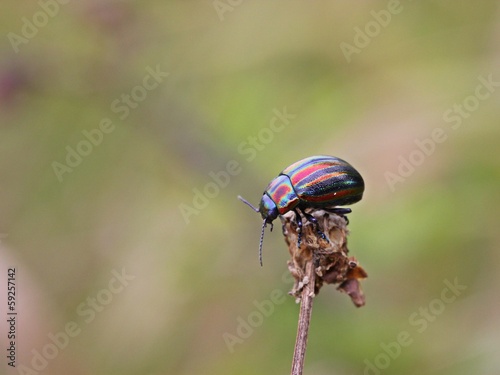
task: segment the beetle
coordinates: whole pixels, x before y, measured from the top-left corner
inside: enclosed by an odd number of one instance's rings
[[[294,163],[286,168],[274,179],[270,182],[264,192],[258,209],[239,195],[238,198],[262,216],[263,221],[259,247],[259,260],[262,267],[262,248],[265,229],[268,223],[273,230],[273,222],[277,217],[290,211],[294,211],[299,234],[298,239],[298,246],[300,247],[302,228],[302,215],[315,226],[317,231],[324,238],[324,234],[319,231],[316,219],[303,210],[307,208],[320,208],[343,216],[351,211],[351,209],[335,207],[353,204],[361,200],[364,190],[364,180],[358,171],[345,161],[337,157],[321,155],[304,158]]]

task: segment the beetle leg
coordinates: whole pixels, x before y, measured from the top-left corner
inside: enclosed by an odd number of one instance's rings
[[[296,220],[298,235],[297,248],[300,248],[302,236],[302,217],[297,209],[295,209],[294,212],[296,216]]]
[[[328,241],[328,240],[325,234],[319,229],[319,225],[316,218],[312,215],[304,212],[303,213],[307,220],[311,222],[313,225],[316,231],[321,238]]]
[[[346,225],[350,224],[349,223],[349,220],[347,216],[344,216],[353,211],[349,208],[335,207],[336,208],[326,209],[325,210],[325,211],[336,214],[342,217],[346,221]]]
[[[332,207],[334,208],[323,209],[326,211],[337,214],[341,216],[352,212],[353,211],[349,208],[337,207]]]

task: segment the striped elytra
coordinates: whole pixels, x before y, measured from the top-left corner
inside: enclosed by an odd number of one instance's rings
[[[364,189],[364,182],[361,176],[350,164],[343,160],[335,157],[327,156],[313,156],[301,160],[288,167],[280,173],[280,176],[287,176],[300,202],[298,203],[302,208],[313,207],[317,207],[340,206],[352,204],[361,200]],[[280,210],[279,204],[280,200],[269,194],[271,198],[278,206],[278,210]]]
[[[238,197],[262,216],[263,220],[259,254],[262,265],[261,253],[264,230],[266,226],[279,216],[291,211],[295,212],[297,225],[300,229],[302,225],[302,216],[311,221],[313,220],[312,216],[305,213],[304,208],[316,208],[329,209],[342,215],[349,213],[351,209],[335,209],[336,206],[343,206],[352,204],[361,200],[364,190],[364,181],[358,171],[345,161],[337,157],[320,155],[306,158],[296,162],[286,168],[274,179],[270,183],[265,190],[258,209],[242,198]]]

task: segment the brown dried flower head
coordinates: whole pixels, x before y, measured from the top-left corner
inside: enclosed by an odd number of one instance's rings
[[[367,277],[367,274],[359,264],[355,257],[348,257],[347,237],[348,233],[346,218],[337,214],[318,209],[307,209],[306,212],[314,216],[318,223],[318,228],[312,223],[308,221],[303,223],[300,249],[298,246],[298,233],[294,212],[289,212],[281,217],[283,225],[283,233],[292,259],[288,261],[288,267],[295,280],[294,288],[289,292],[299,301],[303,288],[309,281],[306,275],[306,264],[313,260],[315,272],[315,283],[314,294],[318,293],[323,284],[339,284],[337,289],[349,295],[355,305],[359,307],[365,305],[365,298],[360,285],[359,280]],[[317,229],[325,234],[326,239],[319,234]]]

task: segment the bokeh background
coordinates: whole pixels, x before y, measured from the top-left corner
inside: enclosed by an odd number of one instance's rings
[[[317,153],[345,158],[363,174],[366,184],[365,199],[351,208],[349,247],[370,275],[363,283],[367,305],[358,309],[332,286],[323,288],[315,301],[304,374],[498,374],[500,370],[499,232],[500,4],[496,1],[466,2],[449,1],[285,2],[245,1],[67,1],[24,2],[6,1],[0,14],[0,260],[1,352],[7,349],[6,298],[7,268],[16,267],[18,326],[17,369],[10,368],[2,354],[0,373],[17,374],[22,365],[41,374],[205,374],[288,374],[296,332],[298,307],[290,296],[279,298],[264,316],[257,307],[273,296],[286,294],[292,285],[286,274],[287,250],[279,229],[265,235],[263,269],[258,264],[257,250],[261,219],[235,198],[239,193],[257,205],[267,183],[292,162]],[[398,350],[394,343],[404,331],[412,342]],[[66,340],[63,332],[72,321],[79,332]],[[64,167],[68,153],[79,148],[85,156],[68,156],[74,167]],[[93,133],[98,144],[89,148],[84,131]],[[462,286],[452,296],[447,281]],[[426,144],[428,156],[419,151],[417,142]],[[282,131],[270,131],[271,123],[282,125]],[[214,187],[213,176],[219,175],[221,187]],[[95,134],[102,122],[108,133]],[[116,273],[126,275],[121,284],[116,281]],[[57,351],[50,337],[60,337]],[[285,121],[272,120],[285,111]],[[440,143],[429,140],[438,132]]]

